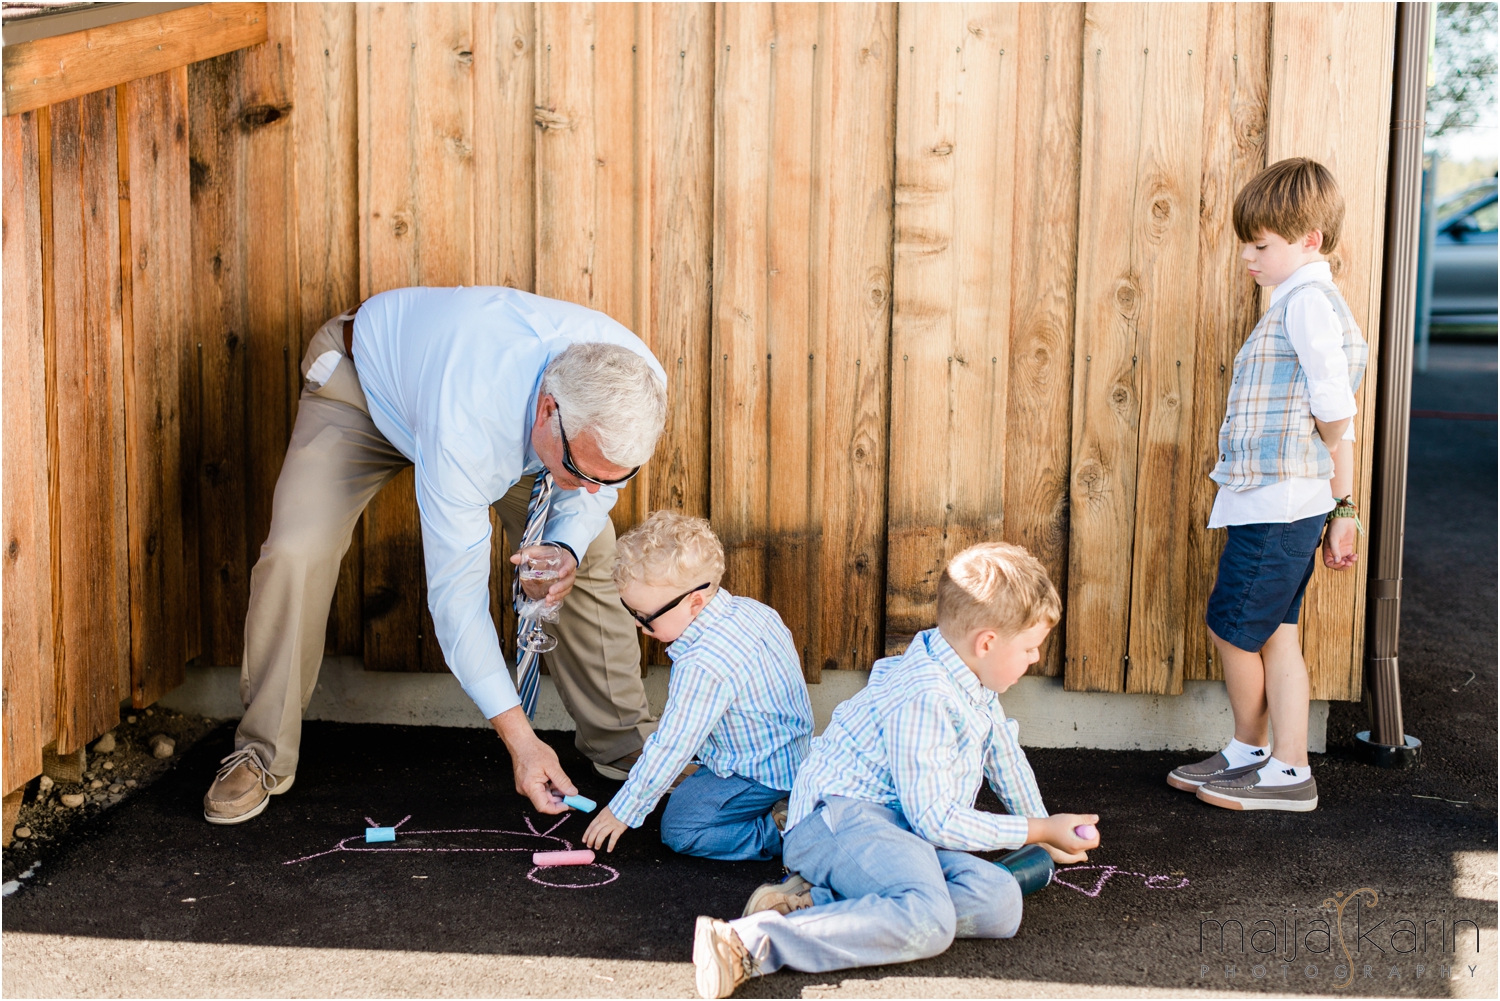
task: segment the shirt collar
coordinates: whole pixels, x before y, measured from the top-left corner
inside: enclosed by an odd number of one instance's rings
[[[978,707],[988,709],[997,698],[996,694],[983,686],[974,673],[963,661],[936,627],[922,632],[923,643],[930,658],[945,668],[954,684]]]
[[[678,638],[666,647],[666,651],[674,661],[678,659],[719,619],[730,612],[734,597],[721,585],[709,601]]]
[[[1314,281],[1332,283],[1331,266],[1327,261],[1316,261],[1304,265],[1299,268],[1281,284],[1274,288],[1269,303],[1274,304],[1299,286]]]

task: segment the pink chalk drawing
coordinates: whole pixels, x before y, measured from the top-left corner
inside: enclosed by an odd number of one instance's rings
[[[1142,878],[1147,889],[1180,889],[1189,886],[1188,878],[1171,875],[1151,875],[1123,870],[1111,865],[1079,865],[1056,869],[1051,882],[1065,886],[1091,898],[1097,898],[1111,878],[1117,875],[1136,876]],[[1087,882],[1087,878],[1094,878],[1095,882],[1091,888],[1068,881],[1064,876],[1093,870],[1097,875],[1093,877],[1087,877],[1082,881]]]
[[[530,816],[525,818],[526,831],[484,829],[399,830],[412,818],[408,815],[395,825],[399,841],[393,844],[366,845],[363,833],[342,839],[333,848],[282,863],[292,865],[340,852],[473,853],[524,853],[527,859],[535,851],[571,850],[574,846],[571,841],[553,834],[569,817],[564,815],[544,831],[538,831]],[[602,886],[619,879],[619,871],[609,866],[596,863],[582,866],[532,866],[526,877],[529,881],[545,887],[577,890]],[[369,827],[382,826],[366,816]],[[439,845],[431,844],[434,839],[447,843]]]

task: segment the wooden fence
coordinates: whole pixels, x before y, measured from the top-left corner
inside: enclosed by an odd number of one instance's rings
[[[1376,352],[1394,19],[1393,4],[271,4],[265,43],[5,121],[5,788],[35,775],[44,743],[66,752],[113,725],[121,695],[147,705],[183,678],[183,661],[238,664],[248,588],[299,391],[297,364],[308,337],[327,317],[380,290],[408,285],[505,284],[601,309],[642,335],[670,373],[672,406],[660,450],[614,511],[622,528],[661,506],[709,515],[729,550],[728,588],[773,603],[798,638],[809,682],[828,669],[863,668],[932,622],[935,578],[947,556],[980,538],[1017,540],[1042,557],[1067,599],[1066,618],[1035,669],[1081,691],[1178,693],[1184,680],[1220,676],[1201,617],[1223,536],[1204,529],[1215,489],[1208,478],[1233,355],[1261,308],[1228,220],[1234,193],[1265,163],[1296,154],[1318,157],[1338,175],[1349,205],[1338,281]],[[410,473],[370,504],[342,570],[329,629],[329,652],[362,655],[371,670],[444,670],[426,608]],[[1316,699],[1360,697],[1364,576],[1319,570],[1307,595],[1304,637]],[[1358,496],[1368,496],[1374,379],[1360,390]]]

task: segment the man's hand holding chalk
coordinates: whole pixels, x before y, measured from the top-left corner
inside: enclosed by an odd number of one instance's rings
[[[607,851],[612,852],[621,834],[628,829],[606,806],[591,822],[583,836],[583,844],[596,851],[607,844]]]

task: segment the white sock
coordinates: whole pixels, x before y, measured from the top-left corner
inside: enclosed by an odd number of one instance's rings
[[[1230,768],[1234,768],[1269,760],[1269,746],[1256,746],[1233,739],[1221,752],[1228,762]]]
[[[1273,756],[1259,771],[1258,787],[1271,787],[1294,784],[1304,781],[1311,777],[1310,766],[1293,766],[1281,761]]]

